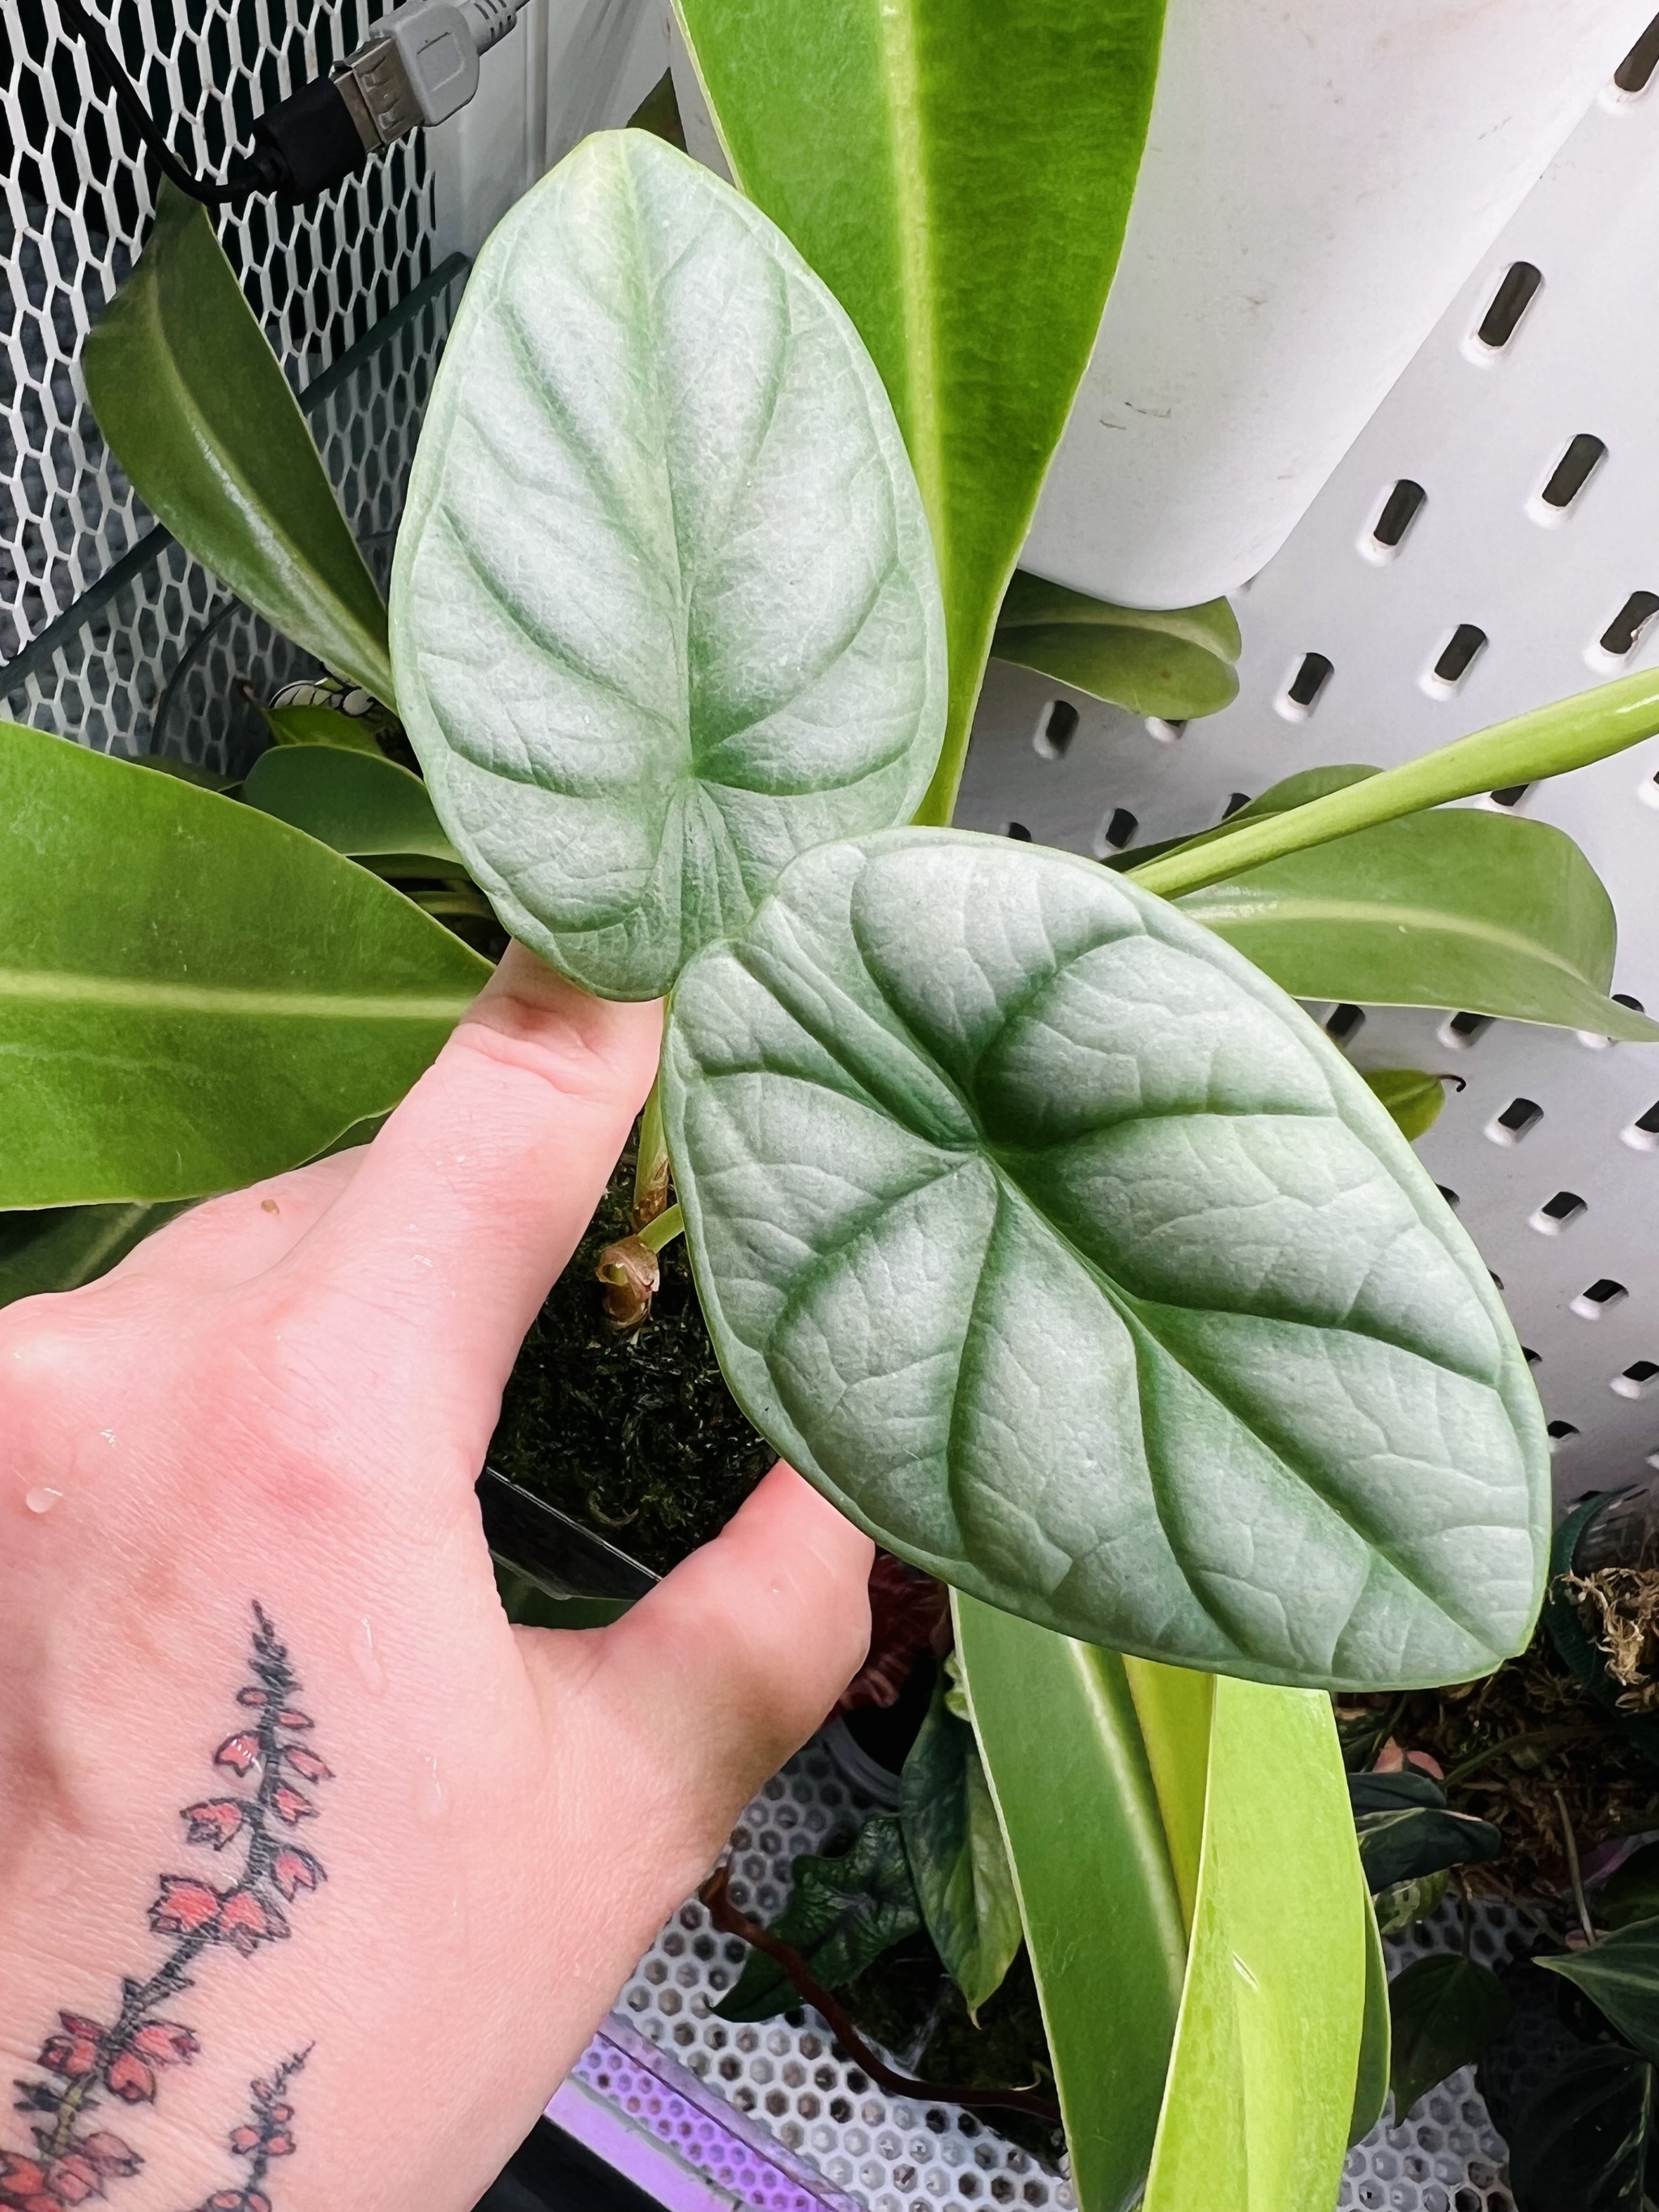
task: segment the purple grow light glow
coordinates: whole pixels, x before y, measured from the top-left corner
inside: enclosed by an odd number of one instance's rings
[[[671,2212],[729,2212],[735,2204],[759,2212],[862,2212],[862,2209],[623,2021],[612,2014],[547,2107],[545,2115]]]

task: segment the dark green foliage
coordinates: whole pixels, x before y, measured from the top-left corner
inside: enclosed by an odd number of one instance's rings
[[[885,1949],[916,1934],[923,1925],[897,1817],[882,1814],[867,1820],[847,1850],[836,1856],[805,1856],[796,1861],[791,1899],[770,1930],[799,1954],[815,1979],[831,1990],[841,1990]],[[757,1948],[751,1951],[737,1984],[714,2009],[721,2018],[736,2021],[761,2021],[793,2008],[799,1997],[778,1963]]]
[[[1650,2155],[1654,2102],[1654,2070],[1645,2060],[1621,2047],[1588,2049],[1568,2060],[1546,2086],[1522,2106],[1510,2133],[1510,2183],[1518,2212],[1638,2212],[1644,2202],[1644,2172]]]
[[[1392,2051],[1390,2074],[1397,2119],[1402,2119],[1429,2089],[1460,2068],[1475,2062],[1505,2024],[1510,2002],[1503,1984],[1487,1967],[1458,1954],[1438,1954],[1419,1959],[1395,1978],[1389,1987]]]
[[[867,2039],[921,2080],[952,2087],[1051,2088],[1053,2069],[1029,1958],[1022,1947],[998,1990],[980,2007],[977,2027],[924,1933],[885,1952],[842,1993],[848,2010]],[[1051,2165],[1064,2146],[1061,2134],[1031,2115],[996,2108],[981,2116],[983,2123]]]
[[[719,1531],[771,1465],[775,1455],[738,1410],[727,1390],[707,1336],[682,1239],[661,1255],[662,1282],[649,1319],[633,1334],[618,1334],[605,1322],[594,1270],[602,1248],[629,1233],[633,1166],[626,1155],[584,1239],[527,1335],[509,1382],[490,1457],[503,1473],[607,1535],[646,1565],[663,1572]]]
[[[1632,1922],[1583,1951],[1537,1959],[1537,1964],[1567,1980],[1588,1996],[1613,2027],[1650,2060],[1659,2060],[1659,1918]]]
[[[1448,1809],[1444,1790],[1428,1775],[1407,1768],[1396,1773],[1350,1775],[1349,1784],[1362,1863],[1369,1886],[1374,1893],[1461,1864],[1482,1863],[1497,1856],[1504,1845],[1502,1833],[1493,1824]]]
[[[1595,1923],[1614,1930],[1638,1921],[1659,1918],[1659,1844],[1649,1844],[1638,1850],[1594,1892],[1593,1909]]]

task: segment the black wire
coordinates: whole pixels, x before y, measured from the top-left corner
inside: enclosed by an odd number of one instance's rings
[[[58,0],[59,16],[80,36],[95,74],[104,81],[121,111],[170,181],[188,197],[210,207],[228,204],[270,189],[274,181],[267,165],[258,161],[235,171],[222,181],[198,178],[181,164],[117,57],[101,24],[76,0]]]

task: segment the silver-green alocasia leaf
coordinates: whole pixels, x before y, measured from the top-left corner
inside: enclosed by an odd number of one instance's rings
[[[789,859],[819,842],[907,819],[927,785],[943,730],[946,684],[942,614],[926,520],[890,402],[848,318],[779,231],[731,188],[653,137],[633,131],[590,137],[510,214],[481,256],[447,348],[419,448],[393,580],[393,647],[402,709],[443,824],[511,932],[582,987],[613,999],[656,996],[700,946],[741,925]]]
[[[996,615],[1096,336],[1122,241],[1151,111],[1165,0],[1041,0],[1041,4],[963,4],[963,0],[793,0],[787,6],[743,0],[676,0],[690,49],[737,181],[783,228],[849,311],[887,384],[915,462],[938,549],[951,636],[951,732],[925,807],[928,821],[949,820]]]
[[[971,1593],[1066,1633],[1149,1656],[1291,1684],[1380,1686],[1468,1678],[1525,1644],[1540,1595],[1548,1463],[1536,1393],[1487,1271],[1381,1105],[1312,1023],[1247,962],[1176,910],[1078,857],[964,834],[910,830],[832,845],[795,862],[742,937],[702,954],[676,990],[664,1066],[666,1125],[704,1308],[725,1372],[750,1418],[823,1492],[897,1553]]]

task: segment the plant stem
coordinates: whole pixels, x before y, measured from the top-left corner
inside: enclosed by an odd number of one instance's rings
[[[1617,680],[1492,726],[1297,808],[1261,818],[1202,845],[1165,855],[1130,872],[1136,883],[1166,897],[1176,898],[1273,860],[1441,804],[1489,790],[1539,781],[1611,756],[1659,732],[1659,670],[1650,670]]]
[[[659,1254],[684,1232],[685,1224],[682,1207],[677,1203],[658,1213],[637,1235],[637,1241],[654,1254]]]
[[[661,1101],[661,1076],[659,1071],[648,1095],[641,1117],[633,1196],[633,1223],[636,1231],[642,1231],[663,1212],[668,1203],[670,1170]]]
[[[890,2094],[923,2103],[953,2103],[967,2107],[987,2106],[1025,2112],[1056,2127],[1063,2124],[1058,2105],[1032,2090],[942,2086],[907,2076],[885,2063],[867,2045],[837,1999],[815,1978],[799,1954],[775,1935],[750,1920],[729,1899],[729,1870],[722,1865],[704,1883],[699,1895],[716,1929],[738,1936],[773,1959],[798,1992],[819,2012],[852,2060]]]
[[[1443,1776],[1443,1786],[1449,1789],[1493,1759],[1522,1746],[1567,1741],[1581,1736],[1583,1729],[1571,1726],[1560,1726],[1526,1731],[1495,1741],[1456,1765]]]
[[[1596,1936],[1585,1895],[1576,1838],[1563,1792],[1558,1788],[1553,1792],[1559,1814],[1573,1899],[1587,1942],[1594,1946]]]

